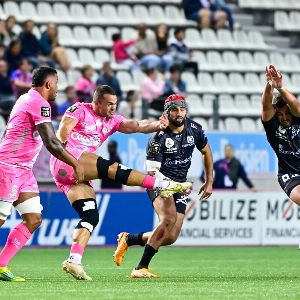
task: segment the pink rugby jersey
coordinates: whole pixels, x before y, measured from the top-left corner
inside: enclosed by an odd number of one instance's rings
[[[68,109],[64,115],[68,117],[76,119],[78,122],[74,128],[71,132],[68,137],[67,149],[77,148],[85,152],[93,152],[102,145],[103,142],[111,135],[119,129],[120,125],[124,119],[124,117],[120,115],[115,115],[111,118],[108,118],[99,116],[93,111],[91,103],[76,103]]]
[[[0,163],[2,163],[24,168],[32,169],[38,155],[42,147],[43,143],[38,131],[36,125],[46,122],[51,122],[51,108],[49,104],[38,92],[31,88],[26,94],[20,96],[13,108],[6,129],[6,133],[0,144]]]

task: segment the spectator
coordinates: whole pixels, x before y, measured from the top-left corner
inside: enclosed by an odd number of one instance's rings
[[[102,73],[99,77],[96,82],[97,85],[108,85],[112,88],[113,88],[117,96],[118,102],[122,101],[122,92],[119,81],[115,75],[114,74],[109,62],[104,62],[103,65],[102,69]]]
[[[9,66],[9,74],[10,74],[19,67],[19,65],[21,61],[24,57],[21,52],[22,47],[21,42],[19,39],[12,39],[10,43],[4,54],[4,58],[7,62]]]
[[[147,119],[148,115],[148,109],[151,107],[158,110],[163,110],[164,101],[160,99],[156,99],[163,94],[163,93],[165,82],[164,80],[159,80],[158,77],[158,72],[157,70],[152,68],[153,69],[148,69],[146,72],[147,76],[142,82],[141,86],[142,106],[142,119]]]
[[[156,69],[161,68],[161,58],[157,55],[159,54],[158,47],[155,35],[153,31],[149,30],[147,30],[147,28],[146,24],[140,24],[138,27],[138,40],[134,48],[135,54],[138,58],[143,69]]]
[[[137,60],[136,56],[132,53],[131,54],[130,47],[132,47],[136,42],[136,40],[134,39],[127,41],[126,42],[122,40],[122,37],[120,33],[116,33],[112,35],[113,45],[112,47],[116,63],[121,64],[127,65],[130,69],[135,69],[137,65]]]
[[[109,160],[111,164],[116,163],[122,164],[122,162],[117,151],[117,149],[118,145],[116,141],[110,140],[112,141],[109,141],[107,149],[108,149],[109,156]],[[120,181],[116,181],[108,178],[103,178],[101,182],[101,189],[122,189],[122,184]]]
[[[224,158],[219,160],[214,163],[214,178],[213,189],[237,189],[238,180],[241,178],[244,182],[252,191],[256,191],[252,183],[248,177],[243,166],[239,160],[234,156],[234,149],[232,145],[229,144],[224,147]],[[201,180],[204,181],[204,174],[201,175]]]
[[[74,87],[72,86],[67,86],[64,91],[66,95],[66,101],[62,103],[58,106],[58,113],[59,115],[63,115],[70,106],[71,106],[78,101],[77,95]]]
[[[187,19],[194,21],[198,23],[201,29],[206,28],[213,27],[216,29],[223,28],[228,18],[229,27],[233,30],[234,24],[232,13],[230,9],[223,0],[182,0],[182,6],[184,10],[185,15]]]
[[[23,58],[20,63],[19,65],[19,69],[15,70],[11,75],[11,78],[10,78],[14,93],[16,97],[16,99],[23,94],[27,92],[32,86],[32,72],[31,74],[32,66],[27,58]]]
[[[198,75],[198,66],[197,62],[191,61],[192,55],[191,50],[190,52],[187,46],[186,46],[184,42],[185,36],[185,29],[183,28],[176,28],[174,32],[174,37],[175,38],[170,41],[170,54],[171,54],[173,58],[174,64],[178,65],[183,70],[192,70],[192,71],[197,78]]]
[[[186,84],[181,78],[181,71],[179,66],[173,65],[170,69],[171,78],[166,81],[164,89],[164,96],[167,97],[172,94],[181,94],[185,95],[187,92],[186,88]]]
[[[75,89],[78,96],[80,99],[81,97],[84,102],[91,102],[94,91],[96,87],[96,85],[92,80],[93,74],[94,76],[94,71],[92,67],[90,65],[86,65],[82,68],[81,72],[82,76],[79,78],[75,84]]]
[[[0,44],[5,47],[8,46],[9,42],[10,42],[10,38],[6,30],[5,26],[5,22],[2,20],[0,20]]]
[[[67,71],[70,67],[66,52],[64,48],[60,46],[58,40],[58,36],[57,25],[54,23],[49,23],[46,31],[42,33],[40,40],[40,42],[41,50],[42,54],[52,59],[56,62],[58,63],[62,70]]]
[[[38,67],[41,63],[46,63],[53,67],[54,67],[53,62],[48,58],[42,55],[41,50],[41,48],[38,40],[34,34],[33,33],[34,23],[32,20],[28,20],[23,23],[23,30],[20,34],[19,37],[21,41],[22,47],[22,55],[30,60],[34,67]]]
[[[137,115],[136,109],[136,105],[138,101],[139,94],[138,91],[132,90],[131,90],[127,92],[127,94],[126,99],[119,104],[118,108],[118,112],[122,115],[127,118],[136,118],[140,119]]]
[[[162,59],[162,69],[164,72],[168,71],[170,67],[173,63],[173,59],[171,55],[168,52],[169,48],[168,46],[169,34],[169,30],[166,24],[162,23],[161,23],[156,26],[155,30],[155,34],[158,47],[158,53],[159,55]]]
[[[14,104],[15,100],[8,73],[8,66],[6,61],[2,59],[0,59],[0,113],[7,119]]]
[[[5,28],[8,35],[10,39],[10,41],[16,37],[16,34],[14,30],[12,29],[14,28],[16,24],[16,20],[15,16],[11,15],[7,17],[5,21]]]

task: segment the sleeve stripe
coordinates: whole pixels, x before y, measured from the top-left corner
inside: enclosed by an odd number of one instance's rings
[[[51,123],[52,122],[51,119],[49,120],[44,120],[37,122],[35,122],[35,125],[38,125],[43,123],[50,122]]]
[[[68,117],[76,120],[80,120],[76,117],[68,114],[65,114],[64,117]]]

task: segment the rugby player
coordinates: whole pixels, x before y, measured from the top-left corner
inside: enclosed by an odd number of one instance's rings
[[[154,189],[163,197],[168,197],[177,192],[184,192],[190,190],[192,185],[191,183],[176,183],[170,180],[156,179],[155,177],[143,174],[117,163],[113,163],[93,153],[110,135],[117,131],[124,133],[148,133],[165,129],[168,124],[168,119],[164,116],[160,117],[160,121],[154,121],[144,120],[140,121],[127,119],[119,115],[115,115],[117,103],[117,98],[113,89],[105,84],[97,87],[94,93],[92,103],[77,103],[70,107],[63,117],[57,135],[61,142],[66,144],[66,148],[77,158],[84,168],[84,176],[85,182],[80,184],[76,184],[69,166],[53,157],[50,160],[50,168],[55,181],[59,189],[65,193],[70,203],[81,218],[73,234],[73,241],[69,257],[62,264],[63,270],[79,280],[92,280],[85,272],[81,263],[83,254],[91,234],[98,223],[99,219],[99,215],[96,202],[96,196],[91,184],[90,180],[101,178],[107,178],[119,181],[123,184],[130,186],[138,186]]]
[[[267,82],[262,95],[262,122],[265,129],[267,138],[269,143],[275,152],[278,159],[278,181],[282,189],[292,201],[299,205],[300,205],[300,174],[299,170],[300,162],[300,152],[299,147],[300,137],[299,133],[300,125],[300,104],[297,99],[287,88],[283,86],[283,80],[281,72],[273,65],[266,66],[266,78]],[[273,89],[276,89],[279,93],[278,95],[274,96]]]
[[[66,151],[61,143],[56,137],[51,121],[51,110],[49,102],[55,100],[57,89],[57,83],[58,79],[56,70],[48,67],[41,67],[33,72],[32,87],[29,91],[18,99],[12,111],[2,140],[0,144],[0,227],[4,224],[10,213],[13,205],[24,220],[12,230],[8,236],[6,244],[0,254],[0,280],[18,282],[24,281],[26,279],[14,276],[7,267],[9,262],[22,248],[30,238],[32,234],[41,224],[41,207],[38,186],[32,170],[34,164],[43,144],[44,144],[50,153],[70,165],[72,170],[79,181],[83,181],[83,169],[78,162],[71,154]]]
[[[184,96],[176,94],[172,94],[165,101],[164,109],[169,121],[169,126],[164,130],[154,134],[150,139],[148,144],[146,166],[148,172],[160,178],[166,177],[179,182],[184,182],[191,164],[192,154],[196,146],[203,156],[205,175],[205,182],[200,189],[201,194],[200,199],[208,199],[212,193],[213,175],[213,162],[211,150],[206,137],[202,129],[201,125],[186,117],[187,113],[187,104]],[[137,267],[132,270],[131,278],[156,278],[161,277],[151,272],[148,267],[151,260],[161,246],[174,244],[178,237],[184,220],[188,197],[182,193],[176,193],[167,199],[162,199],[160,195],[152,189],[148,189],[148,196],[152,202],[159,219],[159,223],[152,232],[133,234],[123,232],[118,235],[118,246],[114,254],[114,261],[119,267],[122,263],[125,252],[130,246],[135,245],[145,246],[143,255]]]

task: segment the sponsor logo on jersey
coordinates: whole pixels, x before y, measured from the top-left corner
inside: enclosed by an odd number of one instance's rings
[[[149,151],[150,153],[154,154],[158,154],[160,149],[160,144],[155,142],[153,142],[150,144]]]
[[[67,112],[73,113],[74,112],[79,108],[75,105],[73,105],[67,109]]]
[[[41,107],[41,116],[44,117],[50,117],[50,108],[48,107]]]
[[[165,142],[165,146],[170,149],[171,148],[174,146],[174,142],[171,138],[167,138]]]
[[[81,133],[76,132],[72,132],[71,137],[72,139],[76,141],[80,141],[82,145],[87,146],[99,147],[101,144],[101,140],[96,136],[89,137],[79,134]]]
[[[198,127],[193,123],[191,123],[191,127],[197,129]]]
[[[186,164],[190,162],[192,158],[192,156],[189,157],[182,160],[178,159],[173,160],[169,158],[166,159],[164,163],[164,164],[168,166],[172,166]]]
[[[18,190],[18,186],[17,185],[13,185],[12,190],[11,188],[11,193],[7,196],[10,198],[15,198],[17,195]]]
[[[87,123],[83,122],[81,122],[81,124],[84,128],[85,130],[93,132],[96,131],[96,124],[88,125]]]
[[[187,142],[190,144],[194,144],[194,137],[192,136],[187,136]]]

